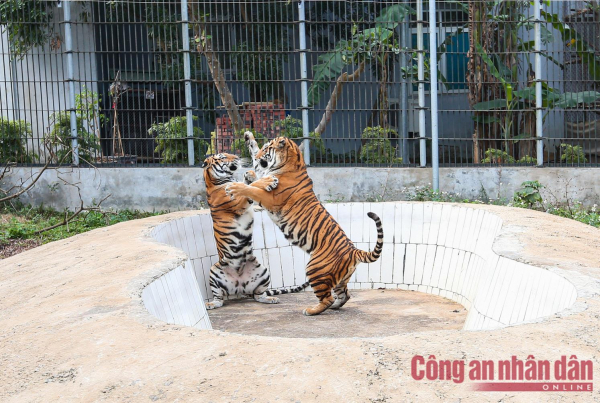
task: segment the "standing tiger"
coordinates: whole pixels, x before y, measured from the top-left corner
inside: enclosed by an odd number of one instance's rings
[[[313,184],[307,173],[306,166],[299,148],[292,140],[283,137],[279,137],[267,143],[259,150],[253,135],[246,131],[245,137],[253,158],[255,169],[266,182],[260,183],[256,182],[249,185],[242,183],[229,183],[226,188],[232,200],[251,198],[267,210],[270,216],[289,241],[311,255],[306,270],[308,280],[319,301],[318,305],[304,309],[304,315],[317,315],[329,308],[336,309],[341,308],[350,298],[346,285],[359,263],[372,263],[380,257],[383,243],[383,232],[380,219],[373,213],[368,213],[369,217],[375,221],[378,235],[376,245],[372,252],[366,252],[356,248],[339,225],[318,200],[313,190]],[[265,190],[264,186],[274,180],[273,175],[278,181],[277,187],[270,192]]]
[[[250,295],[257,301],[263,303],[278,303],[279,299],[272,296],[292,292],[297,292],[307,287],[308,283],[301,286],[269,290],[270,280],[269,270],[258,262],[252,251],[253,212],[252,201],[246,198],[230,199],[225,192],[225,187],[234,181],[233,174],[240,166],[240,161],[237,156],[229,154],[218,154],[207,157],[203,164],[208,203],[210,208],[219,259],[210,269],[210,287],[213,294],[213,300],[205,305],[208,310],[222,307],[224,295]],[[253,170],[245,174],[244,179],[246,183],[253,183],[268,192],[277,186],[277,182],[268,178],[257,180]]]

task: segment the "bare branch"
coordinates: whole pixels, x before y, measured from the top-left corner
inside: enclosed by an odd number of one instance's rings
[[[346,82],[350,82],[354,81],[360,77],[363,72],[365,68],[365,62],[363,61],[354,72],[350,75],[346,72],[340,75],[336,81],[336,84],[333,90],[325,111],[322,117],[320,122],[314,131],[319,135],[321,135],[330,121],[337,105],[338,99],[341,94],[343,86]]]

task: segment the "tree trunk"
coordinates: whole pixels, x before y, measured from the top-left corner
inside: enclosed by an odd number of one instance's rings
[[[316,128],[314,132],[320,135],[324,132],[326,127],[330,121],[337,105],[337,102],[342,90],[344,83],[354,81],[361,75],[365,68],[365,62],[363,61],[355,71],[350,75],[345,72],[340,75],[337,80],[335,86],[333,90],[330,98],[320,122]]]
[[[229,117],[235,132],[241,131],[245,128],[244,121],[241,116],[238,106],[235,101],[232,94],[227,85],[224,74],[217,56],[213,49],[212,40],[206,33],[206,26],[202,22],[198,20],[191,4],[189,7],[189,13],[191,17],[191,22],[194,28],[195,39],[197,43],[197,50],[204,55],[223,105],[227,111]]]
[[[485,15],[485,7],[482,2],[474,1],[469,1],[469,29],[471,34],[469,36],[470,45],[467,57],[468,57],[467,82],[469,91],[468,98],[471,109],[477,103],[482,102],[483,96],[483,80],[484,66],[481,59],[476,52],[476,43],[483,44],[483,26],[482,19]],[[475,121],[473,137],[473,163],[478,164],[481,160],[482,151],[480,147],[479,140],[483,133],[485,126],[481,123]],[[479,112],[474,112],[475,119],[483,115]]]

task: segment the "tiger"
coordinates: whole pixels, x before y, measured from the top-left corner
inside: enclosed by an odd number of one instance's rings
[[[252,243],[252,236],[254,215],[252,199],[240,198],[233,201],[225,194],[225,187],[234,181],[233,175],[241,166],[240,158],[234,155],[222,153],[206,157],[203,163],[204,175],[208,203],[213,223],[213,230],[216,242],[219,261],[210,268],[209,284],[213,295],[213,300],[206,303],[206,309],[215,309],[223,306],[223,298],[227,295],[250,295],[258,302],[272,304],[280,302],[276,295],[302,291],[308,286],[308,282],[300,286],[275,289],[269,289],[270,283],[270,271],[261,265],[253,254]],[[256,179],[255,171],[247,171],[244,176],[244,182],[248,184],[253,183],[257,186],[261,186],[266,191],[270,191],[278,185]]]
[[[376,222],[377,238],[375,248],[369,253],[356,248],[340,226],[319,201],[313,190],[313,183],[308,175],[301,151],[294,141],[284,137],[278,137],[272,140],[259,149],[252,133],[246,131],[245,138],[249,149],[255,156],[253,160],[255,170],[262,179],[251,184],[239,183],[230,183],[226,185],[226,192],[232,200],[250,198],[266,209],[270,217],[292,244],[299,247],[310,255],[310,259],[305,269],[308,281],[319,301],[317,305],[304,309],[303,314],[309,316],[320,314],[329,308],[338,310],[350,300],[347,284],[359,263],[373,263],[380,257],[383,244],[383,231],[381,221],[377,215],[371,212],[366,215]],[[270,192],[264,188],[270,185],[276,187]]]

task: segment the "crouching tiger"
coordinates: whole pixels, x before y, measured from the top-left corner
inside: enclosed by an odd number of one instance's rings
[[[263,303],[278,303],[279,299],[273,296],[287,293],[300,291],[307,287],[308,283],[301,286],[276,289],[268,289],[270,285],[270,271],[261,265],[253,254],[252,246],[253,214],[252,201],[246,198],[230,199],[225,192],[225,187],[234,181],[233,174],[241,165],[238,157],[230,154],[216,154],[205,159],[203,166],[208,202],[210,209],[219,259],[210,269],[210,286],[214,299],[206,304],[207,310],[222,307],[224,295],[250,295],[257,301]],[[244,177],[245,183],[253,183],[266,191],[277,186],[268,179],[258,181],[253,171],[248,171]]]
[[[378,235],[375,247],[372,252],[366,252],[356,248],[339,225],[318,200],[313,190],[313,184],[307,173],[306,166],[299,148],[292,140],[283,137],[279,137],[267,143],[259,150],[253,135],[247,131],[245,137],[252,155],[256,173],[261,177],[260,181],[251,184],[237,183],[229,183],[225,189],[232,200],[251,198],[267,210],[270,216],[289,241],[311,255],[310,260],[306,268],[308,280],[319,301],[318,305],[304,309],[304,315],[317,315],[329,308],[336,309],[341,307],[350,299],[347,284],[359,263],[372,263],[380,257],[383,243],[383,232],[380,219],[373,213],[368,213],[369,217],[375,221]],[[276,188],[269,192],[263,186],[277,182]]]

